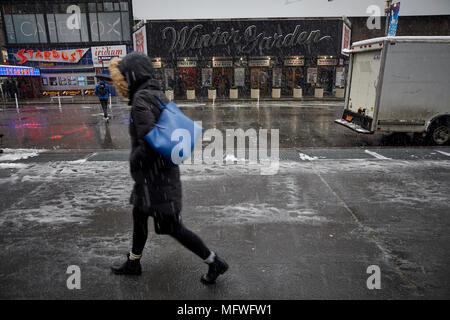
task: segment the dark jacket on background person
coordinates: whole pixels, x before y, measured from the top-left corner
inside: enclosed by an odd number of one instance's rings
[[[161,110],[157,99],[166,104],[168,101],[162,90],[162,82],[158,77],[148,57],[137,53],[130,53],[118,63],[118,68],[128,84],[129,91],[128,96],[131,107],[130,117],[129,132],[131,139],[130,170],[135,183],[130,201],[134,205],[143,209],[156,219],[159,216],[169,216],[179,219],[179,214],[181,210],[181,187],[180,172],[178,166],[174,166],[166,160],[158,153],[151,148],[144,138],[154,127],[160,116]]]
[[[96,85],[95,90],[95,95],[97,95],[100,100],[108,100],[111,92],[109,85],[103,81],[101,81]],[[103,95],[100,91],[100,86],[103,85],[105,86],[105,92]]]

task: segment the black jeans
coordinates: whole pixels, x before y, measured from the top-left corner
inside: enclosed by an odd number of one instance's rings
[[[108,108],[107,104],[108,106],[108,100],[102,99],[100,99],[101,106],[103,110],[104,114],[104,118],[107,118],[108,117],[108,113],[107,110],[108,112],[107,106]]]
[[[180,222],[179,222],[174,225],[173,231],[170,235],[191,251],[204,260],[208,258],[211,252],[197,235],[188,229]],[[140,255],[142,254],[148,235],[148,221],[149,215],[135,206],[133,209],[133,241],[132,250],[133,254]]]

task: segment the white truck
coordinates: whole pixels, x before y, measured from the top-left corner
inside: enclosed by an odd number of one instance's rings
[[[432,143],[439,145],[444,145],[450,141],[450,36],[438,37],[405,37],[400,36],[376,38],[353,43],[350,50],[350,63],[345,98],[345,105],[342,117],[334,121],[359,133],[372,134],[376,132],[399,132],[420,134]]]

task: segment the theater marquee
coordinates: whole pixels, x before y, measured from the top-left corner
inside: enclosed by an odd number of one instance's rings
[[[174,21],[168,22],[162,21],[150,22],[146,25],[148,43],[152,46],[151,55],[160,57],[195,56],[218,56],[222,57],[247,55],[258,56],[273,56],[322,55],[340,52],[342,37],[343,20],[335,19],[331,20],[325,19],[249,20],[239,20],[206,22],[202,21]]]

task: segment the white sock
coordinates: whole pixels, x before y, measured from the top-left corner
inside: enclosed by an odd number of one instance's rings
[[[133,254],[130,250],[129,259],[133,261],[134,260],[138,260],[140,259],[142,255],[137,255]]]
[[[212,250],[208,258],[204,260],[205,263],[210,264],[214,262],[214,259],[216,255]]]

